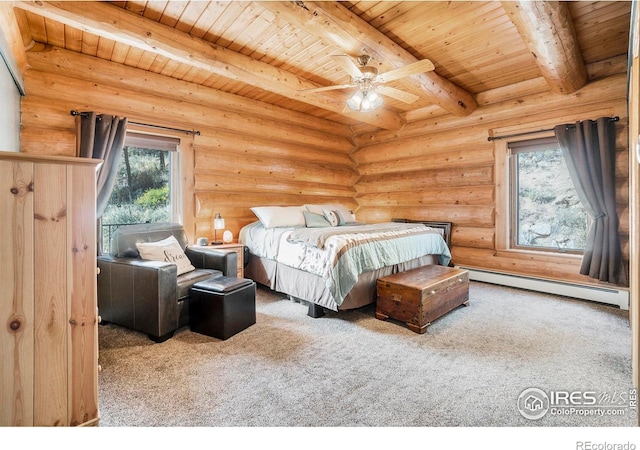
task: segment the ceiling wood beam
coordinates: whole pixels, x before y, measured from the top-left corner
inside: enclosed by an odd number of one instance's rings
[[[289,72],[277,68],[265,63],[197,38],[125,10],[102,2],[93,2],[90,8],[81,2],[67,2],[17,1],[14,6],[86,32],[146,51],[161,55],[172,60],[234,80],[246,83],[300,102],[331,111],[387,130],[399,130],[404,124],[404,119],[398,114],[391,111],[380,109],[367,113],[345,111],[345,96],[335,92],[325,92],[313,95],[299,95],[300,90],[315,88],[319,85]]]
[[[552,1],[502,1],[502,6],[515,26],[533,56],[550,88],[553,92],[561,94],[571,94],[586,85],[588,79],[586,66],[582,57],[569,9],[564,2]]]
[[[302,2],[260,2],[262,6],[288,22],[294,23],[297,27],[319,38],[353,57],[366,52],[377,60],[389,63],[394,69],[419,61],[416,57],[398,45],[381,32],[350,11],[339,2],[324,2],[304,1]],[[403,79],[403,83],[407,83],[422,91],[430,101],[457,116],[468,116],[478,107],[472,94],[439,75],[434,70]]]

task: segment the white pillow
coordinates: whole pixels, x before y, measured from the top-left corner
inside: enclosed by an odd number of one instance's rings
[[[176,238],[173,235],[163,240],[149,243],[137,243],[136,245],[142,259],[167,262],[177,264],[177,276],[195,270],[195,268],[185,254]]]
[[[324,210],[324,216],[328,222],[329,222],[330,226],[335,227],[340,225],[344,225],[344,221],[342,221],[339,212],[336,210]]]
[[[309,211],[317,214],[324,215],[324,210],[334,210],[338,211],[341,217],[345,219],[345,223],[351,223],[356,221],[355,216],[352,212],[345,207],[341,205],[337,204],[317,204],[319,205],[311,204],[307,204],[303,206]]]
[[[252,207],[251,209],[258,218],[265,228],[286,227],[305,227],[305,221],[303,211],[306,209],[302,206],[262,206],[260,207]]]

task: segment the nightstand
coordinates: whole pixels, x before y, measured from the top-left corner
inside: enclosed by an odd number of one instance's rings
[[[200,249],[225,250],[226,251],[235,251],[237,254],[237,278],[244,278],[244,245],[236,242],[237,243],[231,243],[215,245],[201,246],[194,245],[193,247],[196,247]]]

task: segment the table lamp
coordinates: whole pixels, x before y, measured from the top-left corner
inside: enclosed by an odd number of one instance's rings
[[[220,245],[224,242],[218,240],[217,237],[217,230],[224,230],[225,226],[225,222],[223,218],[221,217],[220,213],[216,213],[213,223],[214,227],[214,240],[211,245]]]

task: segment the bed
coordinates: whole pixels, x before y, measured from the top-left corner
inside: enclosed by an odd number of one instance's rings
[[[394,222],[371,224],[357,222],[351,212],[339,205],[304,205],[287,207],[272,206],[251,208],[259,220],[243,227],[239,235],[239,242],[247,247],[249,256],[245,271],[246,276],[273,290],[287,295],[293,300],[309,303],[309,316],[316,317],[323,315],[324,308],[335,311],[358,308],[374,302],[376,298],[376,280],[380,277],[430,264],[448,265],[451,256],[441,230],[429,227],[421,223],[400,223]]]

